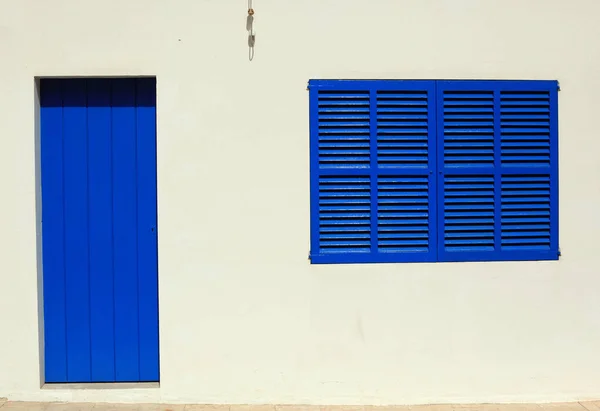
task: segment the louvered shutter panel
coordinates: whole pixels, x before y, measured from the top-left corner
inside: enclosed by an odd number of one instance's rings
[[[431,81],[349,81],[320,80],[310,82],[311,232],[311,259],[313,263],[402,262],[419,261],[435,261],[437,250],[436,223],[435,126],[435,83]]]
[[[437,81],[438,160],[438,261],[545,260],[558,259],[558,178],[557,83],[553,81]]]

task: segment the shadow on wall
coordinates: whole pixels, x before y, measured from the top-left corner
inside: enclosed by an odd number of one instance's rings
[[[39,78],[39,85],[40,93],[47,92],[52,98],[41,99],[41,107],[104,107],[108,105],[114,107],[155,107],[156,103],[155,95],[144,92],[148,86],[155,90],[156,81],[155,77],[99,78],[57,78]]]

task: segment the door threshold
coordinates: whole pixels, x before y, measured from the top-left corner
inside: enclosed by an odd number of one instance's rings
[[[68,390],[72,389],[81,390],[98,390],[121,389],[153,389],[160,388],[160,382],[154,382],[116,382],[114,383],[44,383],[41,388],[44,389]]]

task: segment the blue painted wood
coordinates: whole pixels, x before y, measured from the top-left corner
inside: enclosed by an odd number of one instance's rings
[[[139,307],[137,256],[138,252],[137,232],[138,228],[137,195],[137,131],[135,102],[136,104],[136,85],[134,79],[118,79],[113,81],[112,97],[120,104],[112,107],[113,162],[114,258],[115,349],[115,364],[117,380],[139,381],[139,345],[138,341],[139,329],[139,311],[130,309],[130,306]]]
[[[388,262],[539,260],[558,259],[558,146],[557,81],[470,80],[462,81],[311,80],[309,84],[311,132],[311,262],[316,263],[365,263]]]
[[[372,87],[369,91],[369,119],[365,123],[369,128],[369,138],[370,186],[370,232],[368,235],[370,242],[370,253],[377,255],[379,251],[379,238],[378,225],[379,221],[378,214],[378,201],[376,201],[378,193],[378,167],[372,166],[378,164],[378,121],[377,90]],[[318,124],[323,123],[328,124],[328,122],[319,120]],[[339,140],[334,143],[339,146]],[[325,235],[332,235],[328,232],[325,232]],[[362,235],[366,236],[366,233]]]
[[[41,80],[42,209],[46,382],[94,382],[159,381],[156,189],[156,125],[155,79],[68,79],[70,80]]]
[[[494,167],[494,180],[496,184],[496,188],[494,191],[494,207],[496,211],[501,210],[502,200],[502,195],[501,185],[502,177],[501,173],[502,167],[502,149],[501,131],[502,127],[501,120],[498,116],[495,116],[493,121],[494,133],[493,147]],[[502,225],[496,222],[494,225],[494,241],[495,247],[497,250],[502,241]],[[493,94],[494,96],[493,105],[494,113],[501,113],[501,95],[499,90],[494,90]]]
[[[42,248],[44,277],[43,282],[44,306],[44,320],[45,378],[46,382],[67,382],[67,364],[65,292],[64,204],[63,159],[63,110],[61,81],[48,79],[41,82],[40,89],[41,156],[43,205],[42,210]]]
[[[319,254],[320,247],[319,238],[319,219],[317,218],[319,211],[318,195],[319,191],[318,187],[319,181],[319,146],[318,133],[319,135],[318,121],[314,120],[318,118],[318,93],[314,88],[312,82],[309,89],[309,106],[310,128],[309,144],[310,156],[310,208],[311,220],[310,218],[311,232],[310,238],[311,248],[309,254],[310,259],[314,264],[314,256]]]
[[[551,108],[556,105],[558,86],[555,81],[438,81],[437,87],[438,99],[438,167],[440,210],[438,216],[439,261],[491,261],[558,260],[558,176],[557,153],[558,147],[557,112]]]
[[[89,79],[88,84],[88,103],[87,112],[88,116],[89,166],[89,186],[94,189],[89,190],[90,280],[90,326],[91,356],[91,382],[115,381],[114,306],[113,247],[113,192],[111,107],[111,79]]]
[[[137,116],[137,193],[138,215],[138,251],[139,299],[139,365],[140,381],[159,381],[159,348],[158,321],[158,282],[157,239],[156,144],[156,81],[152,78],[137,80],[137,100],[136,104]]]
[[[311,262],[316,263],[400,262],[417,261],[436,261],[436,226],[435,129],[435,81],[322,81],[312,80],[309,84],[311,108]]]
[[[70,381],[90,381],[90,334],[89,301],[90,289],[89,285],[88,200],[89,191],[87,179],[88,175],[87,157],[88,153],[87,142],[86,83],[84,79],[74,79],[63,83],[63,120],[64,156],[63,160],[64,176],[65,259],[66,265],[65,269],[66,277],[65,285],[67,336],[67,370]]]
[[[556,250],[557,254],[556,260],[560,257],[559,236],[559,213],[558,209],[559,199],[559,156],[558,149],[559,145],[558,140],[558,96],[559,84],[556,82],[550,82],[547,86],[549,90],[550,104],[549,109],[550,131],[550,204],[551,202],[550,217],[551,224],[550,231],[550,246],[552,253]]]

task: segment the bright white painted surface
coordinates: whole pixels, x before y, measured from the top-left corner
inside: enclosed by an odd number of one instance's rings
[[[598,0],[376,0],[307,0],[301,1],[255,0],[257,40],[255,61],[247,61],[246,0],[52,0],[0,0],[0,185],[2,192],[0,242],[0,395],[15,399],[245,403],[401,403],[577,400],[600,398],[600,267],[597,241],[600,230],[600,133],[600,33]],[[307,259],[309,240],[308,107],[305,86],[309,78],[459,78],[560,79],[560,174],[561,262],[529,263],[310,266]],[[40,389],[39,325],[36,258],[35,102],[34,76],[142,75],[158,76],[158,131],[160,302],[162,376],[160,388],[82,390]]]

